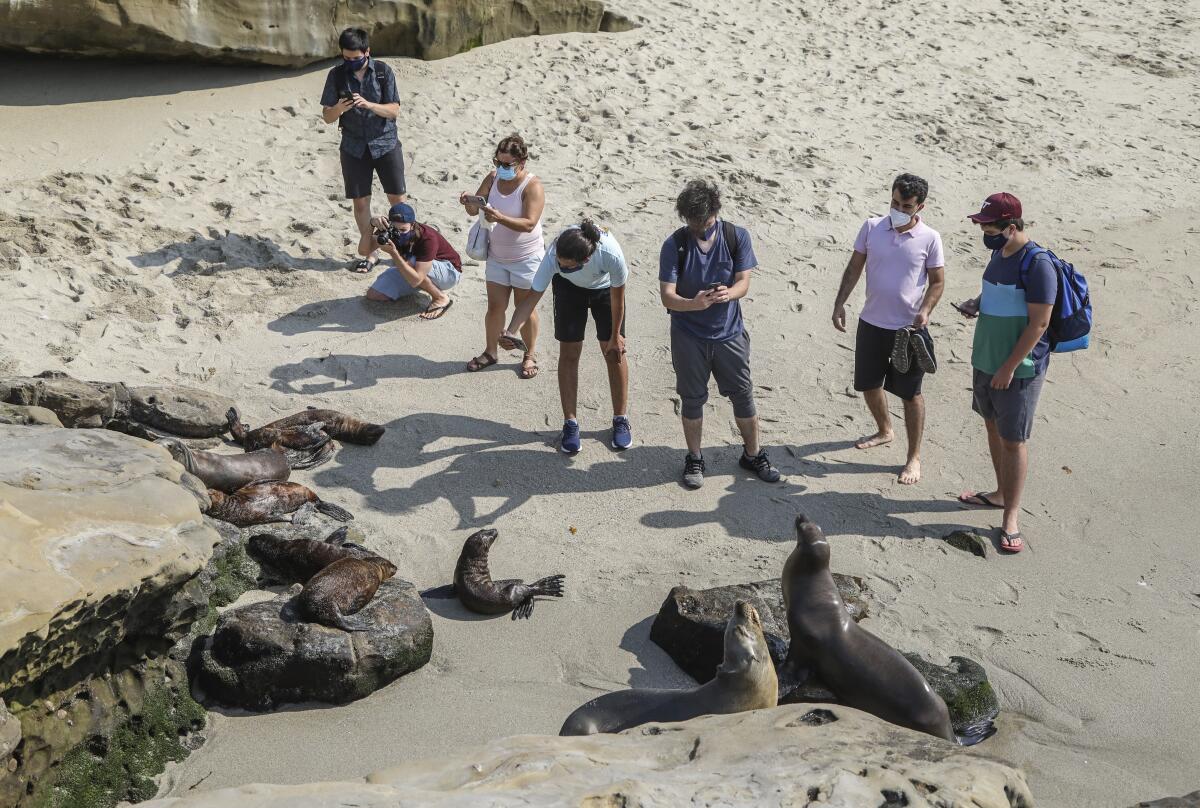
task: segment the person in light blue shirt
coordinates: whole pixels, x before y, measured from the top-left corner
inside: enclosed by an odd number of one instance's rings
[[[532,281],[531,294],[517,306],[509,325],[500,338],[500,345],[508,351],[522,347],[517,334],[530,316],[547,289],[553,286],[555,339],[559,342],[558,382],[564,422],[559,448],[565,453],[574,454],[581,450],[580,428],[577,415],[579,365],[589,312],[595,323],[598,340],[607,365],[613,412],[611,446],[624,450],[633,444],[628,415],[628,364],[625,358],[624,312],[628,267],[619,244],[612,234],[597,227],[591,219],[584,219],[580,224],[567,227],[548,249]]]

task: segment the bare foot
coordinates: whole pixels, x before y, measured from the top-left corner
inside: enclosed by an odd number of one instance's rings
[[[920,481],[921,477],[921,463],[919,459],[913,459],[908,461],[901,471],[898,477],[898,482],[903,485],[911,485]]]
[[[855,443],[855,447],[859,449],[866,449],[891,443],[894,438],[894,432],[878,432],[873,435],[862,438]]]

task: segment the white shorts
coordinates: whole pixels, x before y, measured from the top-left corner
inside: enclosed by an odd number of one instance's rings
[[[494,283],[514,288],[527,290],[532,288],[533,279],[541,263],[543,256],[537,255],[521,261],[508,263],[489,258],[486,262],[485,269],[485,281]]]

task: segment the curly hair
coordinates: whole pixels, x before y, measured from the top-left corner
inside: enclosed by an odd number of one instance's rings
[[[677,198],[675,208],[679,216],[686,221],[703,221],[718,214],[721,208],[721,198],[720,191],[717,185],[706,180],[696,179],[688,182]]]
[[[902,199],[916,198],[918,204],[923,203],[927,198],[929,186],[926,180],[916,175],[908,173],[902,173],[895,178],[892,185],[892,190],[899,192]]]
[[[523,162],[529,158],[529,151],[528,146],[522,137],[515,133],[502,139],[498,144],[495,150],[495,155],[498,156],[504,154],[511,156]]]

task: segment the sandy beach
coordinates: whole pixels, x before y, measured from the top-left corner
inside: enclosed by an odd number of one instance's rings
[[[411,204],[460,248],[470,223],[455,200],[487,171],[494,141],[516,130],[532,144],[531,168],[547,185],[546,232],[551,236],[585,212],[613,230],[630,260],[628,338],[635,447],[620,454],[606,447],[610,400],[598,350],[586,349],[580,379],[584,451],[570,459],[554,450],[560,424],[550,304],[542,303],[541,376],[521,381],[515,353],[478,375],[462,368],[483,347],[484,269],[466,265],[452,311],[433,323],[416,318],[425,303],[364,304],[365,278],[343,271],[355,236],[337,165],[337,128],[321,124],[318,100],[327,65],[293,71],[4,59],[0,110],[0,281],[8,323],[0,350],[0,373],[65,370],[77,378],[189,384],[233,397],[252,425],[314,405],[337,408],[389,427],[375,448],[344,446],[330,464],[294,476],[353,512],[378,549],[421,589],[449,583],[462,541],[484,525],[500,529],[491,567],[502,578],[566,574],[566,598],[539,604],[529,622],[469,619],[455,600],[430,600],[436,638],[428,666],[351,706],[302,705],[267,714],[214,711],[206,745],[163,777],[163,796],[244,784],[344,779],[506,735],[556,732],[567,713],[596,693],[631,686],[672,687],[692,682],[648,637],[650,622],[672,585],[703,587],[776,577],[793,544],[792,519],[802,511],[823,525],[833,544],[833,570],[863,576],[874,594],[874,615],[864,625],[895,646],[944,662],[951,653],[981,661],[1001,699],[1000,733],[978,748],[1023,768],[1040,806],[1117,806],[1198,789],[1196,658],[1200,648],[1200,555],[1188,493],[1200,486],[1200,321],[1196,260],[1200,252],[1200,9],[1140,0],[1091,8],[1029,0],[931,5],[619,0],[614,8],[643,24],[635,32],[517,39],[433,63],[394,59]],[[971,326],[948,305],[977,294],[987,253],[966,216],[999,189],[1021,197],[1034,239],[1071,260],[1091,281],[1098,320],[1091,350],[1052,358],[1034,432],[1022,523],[1027,552],[979,559],[936,540],[959,527],[995,532],[997,514],[960,507],[954,494],[991,483],[983,424],[970,407]],[[924,480],[913,488],[896,484],[904,442],[863,453],[851,444],[874,425],[852,382],[853,338],[829,324],[834,294],[861,220],[886,212],[891,177],[904,170],[926,176],[932,189],[924,220],[943,234],[948,290],[930,325],[943,366],[928,380]],[[677,482],[685,453],[656,270],[660,244],[678,224],[671,206],[684,180],[705,175],[723,185],[726,218],[750,229],[759,263],[745,307],[764,442],[786,479],[767,486],[736,467],[740,444],[728,403],[714,391],[706,411],[707,484],[693,493]]]

